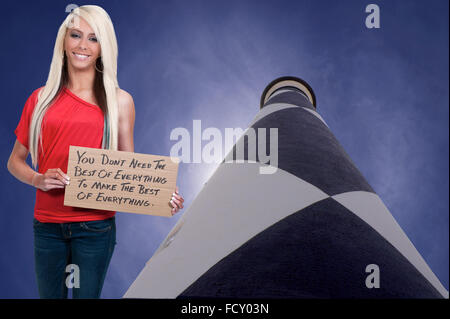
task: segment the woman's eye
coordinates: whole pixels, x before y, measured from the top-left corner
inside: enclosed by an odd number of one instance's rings
[[[77,38],[80,36],[77,34],[71,34],[71,37],[73,38]]]
[[[91,41],[96,42],[97,42],[97,39],[95,38],[90,38]]]

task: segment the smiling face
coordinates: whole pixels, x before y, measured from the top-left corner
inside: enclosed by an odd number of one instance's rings
[[[67,57],[67,62],[72,69],[84,70],[95,67],[96,60],[101,55],[101,47],[94,32],[88,23],[81,17],[77,26],[73,26],[67,29],[67,30],[64,42],[64,47]]]

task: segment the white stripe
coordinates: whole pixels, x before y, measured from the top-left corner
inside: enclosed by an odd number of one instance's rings
[[[279,94],[287,92],[296,92],[290,89],[282,89],[280,90],[279,90],[273,93],[266,102],[265,104],[273,98],[273,97],[278,95]],[[307,99],[309,99],[306,96],[304,97]],[[297,91],[296,93],[298,93]],[[299,94],[301,94],[300,92]]]
[[[248,126],[249,127],[253,126],[255,123],[263,118],[268,115],[281,110],[289,108],[294,108],[299,106],[297,106],[292,104],[282,103],[275,103],[264,107],[260,110],[252,121]]]
[[[329,128],[327,124],[320,115],[320,114],[313,110],[305,107],[301,107],[306,110],[315,116],[320,120]]]
[[[314,203],[329,197],[318,188],[279,168],[274,174],[258,174],[263,163],[245,163],[221,164],[214,175],[210,178],[188,209],[181,218],[125,294],[124,298],[175,298],[219,261],[256,235],[287,216]]]
[[[311,92],[306,86],[299,82],[291,80],[286,80],[279,82],[272,86],[268,91],[265,96],[264,101],[264,105],[267,101],[269,97],[270,98],[271,94],[277,90],[283,87],[290,86],[297,88],[301,91],[307,95],[311,103],[313,103],[313,100]]]
[[[441,293],[444,298],[449,298],[448,292],[426,263],[407,236],[403,231],[377,194],[363,191],[355,191],[332,196],[333,198],[367,223],[396,248],[404,257],[408,259],[427,280]]]
[[[278,111],[283,110],[289,108],[294,108],[299,106],[293,104],[283,103],[275,103],[264,107],[260,110],[252,121],[249,125],[249,127],[253,126],[255,123],[268,115]],[[300,107],[301,108],[309,112],[319,119],[321,121],[328,127],[327,123],[324,120],[320,115],[320,114],[315,111],[305,107]]]

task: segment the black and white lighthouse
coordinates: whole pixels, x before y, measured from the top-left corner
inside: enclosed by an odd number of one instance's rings
[[[269,151],[272,141],[257,134],[244,134],[204,186],[125,294],[125,298],[234,297],[241,298],[448,298],[448,293],[377,195],[359,171],[316,110],[316,97],[310,86],[304,81],[295,77],[282,77],[271,82],[262,93],[259,111],[247,130],[277,128],[277,163],[263,161],[258,150],[263,146]],[[250,159],[248,150],[256,148],[256,160]],[[270,174],[263,174],[261,168],[274,168]],[[244,147],[244,152],[236,152],[237,145]]]

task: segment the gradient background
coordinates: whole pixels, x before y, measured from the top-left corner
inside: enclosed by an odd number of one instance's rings
[[[267,84],[278,76],[293,75],[305,79],[316,93],[319,112],[367,180],[379,195],[428,264],[447,289],[449,277],[449,102],[448,1],[368,1],[231,1],[187,1],[108,1],[74,2],[78,5],[99,4],[109,13],[114,24],[119,45],[118,84],[133,96],[136,108],[135,152],[168,155],[174,142],[169,139],[171,129],[184,126],[192,133],[193,119],[201,119],[202,128],[217,127],[223,132],[225,127],[245,129],[258,111],[260,95]],[[0,16],[1,48],[1,91],[2,105],[0,154],[3,165],[0,183],[1,218],[0,223],[0,298],[38,298],[34,271],[32,225],[35,191],[9,174],[6,164],[15,140],[14,130],[18,123],[24,103],[33,90],[46,83],[57,31],[65,16],[66,1],[10,1],[2,4]],[[216,166],[212,164],[183,164],[179,167],[178,184],[185,199],[185,209],[172,218],[158,217],[117,213],[117,244],[104,285],[102,298],[121,298],[173,226],[193,200]],[[365,7],[371,3],[379,4],[381,14],[381,29],[365,28]]]

